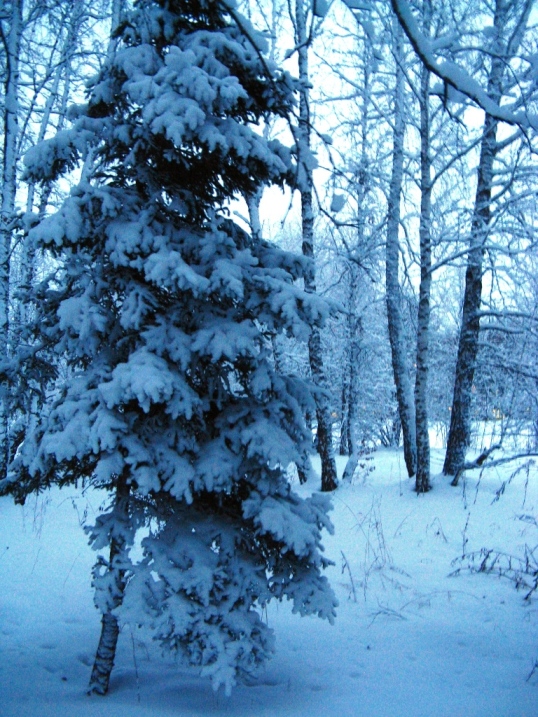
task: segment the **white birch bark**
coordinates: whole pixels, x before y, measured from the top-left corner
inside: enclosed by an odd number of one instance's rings
[[[351,480],[357,468],[360,456],[360,449],[357,434],[357,423],[359,412],[358,369],[361,346],[361,340],[363,331],[361,318],[356,313],[355,301],[351,300],[349,308],[349,350],[347,372],[348,370],[347,391],[347,420],[345,428],[347,432],[347,439],[349,451],[349,457],[343,472],[342,481]],[[352,281],[351,292],[356,291],[357,286],[355,281]]]
[[[403,438],[404,456],[408,474],[411,478],[416,472],[416,436],[414,399],[409,367],[405,351],[404,330],[400,307],[399,254],[400,250],[399,237],[401,192],[403,177],[404,145],[405,130],[404,117],[404,79],[402,67],[403,56],[402,47],[402,31],[395,22],[394,37],[394,51],[396,63],[396,77],[394,99],[393,160],[389,192],[386,240],[385,272],[386,288],[386,300],[389,338],[391,349],[392,365]]]
[[[0,362],[8,362],[11,351],[10,338],[9,301],[10,295],[10,262],[13,232],[16,221],[15,203],[17,180],[16,175],[18,158],[17,154],[19,131],[18,121],[19,117],[19,61],[23,20],[23,0],[12,0],[8,20],[9,26],[6,34],[4,29],[3,36],[5,40],[6,62],[6,75],[4,85],[4,130],[0,219]],[[0,477],[4,477],[10,457],[9,423],[10,389],[5,370],[0,375]]]
[[[130,520],[129,513],[130,491],[126,476],[122,475],[118,479],[114,501],[113,511],[115,519],[115,527],[110,537],[110,546],[108,566],[107,592],[106,609],[102,611],[101,632],[89,684],[88,694],[104,695],[108,692],[110,677],[114,664],[119,633],[119,623],[114,611],[123,601],[126,584],[126,572],[124,567],[127,562],[127,554],[130,547],[126,543],[122,528],[128,525]]]
[[[114,34],[119,25],[124,12],[125,0],[112,0],[109,40],[107,51],[107,57],[112,57],[117,45],[117,40]]]
[[[498,118],[486,113],[482,135],[475,201],[472,219],[466,273],[461,327],[460,331],[450,425],[443,473],[448,476],[455,476],[464,464],[471,433],[472,388],[474,379],[480,332],[480,311],[482,296],[483,263],[492,211],[492,194],[495,175],[494,164],[498,147],[497,142]],[[495,0],[494,27],[496,41],[493,49],[487,89],[488,97],[499,106],[503,93],[503,85],[509,59],[514,56],[523,37],[533,3],[527,2],[523,4],[512,35],[506,41],[508,15],[519,5],[513,0]]]
[[[430,453],[428,413],[428,387],[429,357],[431,274],[431,193],[430,122],[429,91],[430,73],[424,65],[421,70],[420,87],[420,111],[421,165],[420,187],[421,195],[419,234],[420,242],[420,279],[417,324],[415,397],[417,467],[415,487],[418,494],[430,491]],[[423,30],[426,35],[430,33],[431,10],[430,0],[423,2],[424,24]]]

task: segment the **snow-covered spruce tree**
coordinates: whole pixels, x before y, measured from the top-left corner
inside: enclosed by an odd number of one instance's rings
[[[307,340],[312,326],[323,320],[326,305],[294,283],[308,271],[308,261],[249,235],[231,220],[226,207],[235,196],[252,194],[261,184],[282,184],[294,176],[292,156],[279,142],[266,142],[254,128],[271,115],[287,117],[293,101],[293,81],[263,60],[260,37],[237,15],[230,0],[147,0],[138,2],[120,29],[117,49],[89,90],[88,103],[72,112],[73,128],[34,148],[27,156],[27,176],[35,181],[57,177],[83,159],[87,170],[59,211],[38,223],[29,233],[36,247],[55,258],[57,271],[35,291],[37,325],[43,345],[54,346],[68,380],[55,388],[40,424],[22,445],[4,488],[21,500],[31,491],[80,481],[108,490],[111,502],[89,531],[94,548],[109,551],[94,568],[96,603],[103,615],[101,635],[89,691],[105,694],[113,664],[122,608],[153,627],[158,641],[227,690],[265,660],[272,648],[272,634],[258,614],[270,598],[291,598],[296,611],[334,619],[335,598],[322,572],[321,529],[329,528],[327,497],[298,498],[290,488],[285,469],[294,461],[304,470],[311,441],[302,416],[315,409],[306,386],[296,378],[277,374],[271,355],[271,336],[280,331]],[[134,565],[129,550],[141,525],[151,532],[143,541],[144,558]]]

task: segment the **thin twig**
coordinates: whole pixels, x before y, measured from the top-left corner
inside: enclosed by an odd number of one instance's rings
[[[342,574],[346,568],[350,579],[351,585],[351,593],[353,596],[353,600],[356,604],[357,598],[355,586],[349,563],[343,551],[341,551],[342,559],[343,560],[342,565]]]

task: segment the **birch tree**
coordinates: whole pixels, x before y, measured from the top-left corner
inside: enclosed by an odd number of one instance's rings
[[[313,23],[313,16],[308,14],[309,4],[306,0],[295,0],[295,40],[298,59],[298,70],[300,86],[299,95],[299,119],[297,129],[298,165],[298,183],[301,202],[302,246],[303,255],[308,259],[309,270],[305,278],[305,287],[308,292],[316,293],[316,276],[314,251],[313,159],[311,149],[311,125],[309,91],[310,81],[308,55],[312,29],[308,27],[309,16]],[[337,486],[337,477],[332,434],[332,422],[328,397],[320,331],[314,326],[308,345],[310,366],[312,377],[319,389],[316,397],[317,437],[317,446],[321,460],[321,483],[322,491],[333,491]]]
[[[431,217],[432,165],[430,155],[430,74],[427,68],[423,66],[420,75],[420,92],[419,96],[420,108],[420,213],[419,227],[420,247],[420,278],[417,323],[415,398],[417,467],[416,482],[415,486],[417,493],[426,493],[430,488],[430,453],[428,407],[428,387],[430,330],[431,266]],[[429,36],[431,25],[431,4],[428,0],[423,3],[423,31]]]
[[[395,83],[393,113],[393,133],[392,166],[388,200],[385,267],[386,298],[389,338],[391,347],[393,371],[403,437],[404,457],[409,477],[416,475],[417,464],[416,445],[416,423],[414,399],[409,366],[405,352],[404,332],[400,306],[399,262],[400,248],[399,236],[400,228],[400,207],[403,177],[405,125],[404,116],[404,86],[402,34],[398,26],[394,28]]]
[[[484,121],[477,174],[476,196],[471,224],[460,335],[449,434],[443,471],[445,475],[452,476],[456,475],[465,461],[466,451],[470,443],[472,386],[474,378],[480,333],[480,314],[483,280],[483,263],[489,234],[492,215],[492,197],[495,174],[494,164],[499,149],[498,138],[499,119],[486,111]],[[513,76],[509,70],[511,61],[518,50],[525,33],[533,3],[529,1],[522,3],[509,0],[496,0],[493,19],[493,39],[491,51],[491,62],[487,80],[487,96],[496,106],[500,105],[501,99],[509,87],[513,85]]]
[[[5,6],[0,17],[1,37],[4,55],[4,79],[3,128],[4,134],[2,158],[2,179],[0,217],[0,361],[4,365],[0,369],[0,476],[5,476],[10,454],[9,427],[10,387],[8,377],[9,371],[8,358],[10,354],[9,332],[10,324],[9,308],[10,286],[10,259],[13,233],[17,223],[16,200],[17,170],[19,138],[19,111],[20,71],[19,62],[23,22],[23,0],[14,0]]]

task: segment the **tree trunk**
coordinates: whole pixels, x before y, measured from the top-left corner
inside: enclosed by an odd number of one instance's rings
[[[108,692],[110,676],[114,663],[119,632],[119,626],[117,617],[110,612],[102,615],[101,633],[90,681],[88,694],[93,694],[104,695]]]
[[[4,85],[4,115],[3,120],[4,132],[1,201],[0,210],[0,362],[8,362],[11,353],[10,340],[9,308],[10,288],[10,262],[12,235],[15,228],[16,216],[15,208],[17,159],[19,129],[18,125],[19,105],[19,83],[20,79],[19,62],[21,39],[23,27],[23,0],[13,0],[8,16],[9,30],[4,40],[6,52],[6,67]],[[5,477],[10,460],[10,447],[9,424],[11,402],[9,380],[4,372],[0,385],[0,479]]]
[[[417,325],[416,369],[415,394],[417,468],[415,486],[417,493],[424,493],[430,491],[430,453],[428,407],[429,342],[430,324],[431,264],[431,188],[430,128],[429,105],[429,71],[423,66],[421,72],[420,113],[421,157],[421,177],[420,181],[421,199],[419,232],[420,238],[420,269],[421,273]],[[429,35],[430,28],[431,8],[429,0],[425,0],[423,5],[425,33]]]
[[[350,291],[348,311],[348,338],[349,344],[347,372],[349,377],[347,383],[348,394],[347,403],[347,426],[349,450],[349,458],[344,469],[343,480],[352,480],[359,460],[360,449],[357,436],[357,426],[359,399],[358,374],[360,362],[361,343],[363,332],[362,318],[357,314],[356,297],[358,280],[354,270],[350,280]]]
[[[301,197],[302,231],[302,252],[311,262],[310,271],[305,276],[305,289],[312,292],[316,291],[314,252],[313,178],[310,157],[309,76],[308,61],[308,45],[306,27],[305,0],[296,0],[296,35],[299,63],[299,77],[301,85],[299,111],[298,142],[299,189]],[[322,350],[320,328],[314,327],[308,343],[310,369],[314,381],[319,390],[316,395],[317,413],[317,441],[321,464],[321,491],[331,491],[337,488],[337,476],[332,437],[332,422],[328,397]]]
[[[358,375],[360,352],[360,342],[362,334],[362,321],[357,311],[358,272],[352,263],[349,269],[349,279],[348,294],[346,302],[347,308],[345,331],[345,350],[343,366],[343,378],[341,408],[342,414],[339,454],[343,456],[349,456],[353,453],[356,442],[356,432],[355,428],[358,412]]]
[[[112,0],[110,24],[109,42],[107,49],[107,58],[111,58],[113,55],[116,49],[118,41],[115,35],[115,33],[121,22],[125,9],[125,4],[126,0]]]
[[[455,476],[464,464],[471,433],[471,399],[479,341],[480,327],[480,311],[482,291],[483,260],[491,216],[491,206],[493,179],[494,175],[493,168],[497,147],[496,138],[498,121],[487,113],[484,121],[477,180],[477,187],[471,227],[470,241],[465,279],[462,319],[459,340],[451,416],[443,473],[448,476]],[[498,104],[502,94],[502,82],[506,59],[501,43],[497,43],[497,51],[493,58],[488,84],[488,95]],[[497,1],[494,25],[499,38],[502,34],[505,4]]]
[[[320,330],[316,327],[312,332],[308,345],[310,366],[313,379],[319,390],[316,396],[317,440],[317,448],[321,462],[321,490],[326,492],[335,490],[337,486],[337,476],[332,435],[332,421],[328,397],[325,385],[325,375],[322,356]]]
[[[480,311],[482,292],[482,269],[485,245],[490,217],[490,207],[497,121],[487,114],[481,149],[480,162],[478,172],[478,184],[471,233],[471,238],[466,271],[462,318],[458,349],[450,424],[443,473],[448,476],[455,476],[465,462],[466,451],[470,443],[471,425],[471,401],[480,329]]]
[[[104,695],[108,692],[110,676],[113,669],[119,632],[119,623],[114,611],[123,601],[126,582],[126,552],[128,548],[124,530],[129,523],[129,505],[130,487],[127,483],[126,477],[122,475],[118,480],[113,509],[114,522],[110,538],[110,551],[106,579],[107,596],[103,603],[107,607],[102,612],[101,633],[89,684],[88,694]]]
[[[341,424],[339,450],[339,455],[344,456],[349,456],[351,452],[351,444],[349,406],[349,376],[346,370],[343,380],[343,383],[341,395],[341,416],[342,414]]]
[[[403,85],[404,79],[401,67],[402,55],[402,31],[395,22],[394,39],[396,62],[396,77],[394,111],[393,156],[392,173],[390,183],[388,206],[386,246],[386,300],[389,338],[391,349],[393,371],[398,407],[402,430],[405,461],[409,477],[416,474],[416,450],[415,411],[409,366],[406,357],[404,331],[400,305],[399,264],[399,251],[400,199],[403,176],[404,141],[405,129],[403,118],[403,104],[404,100]]]

